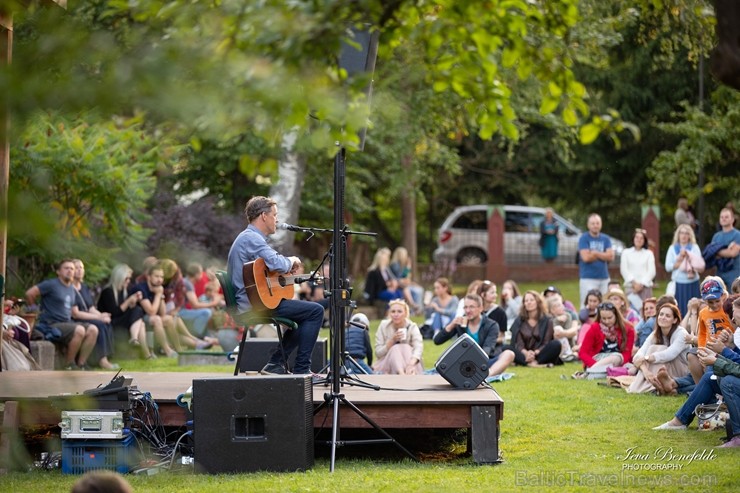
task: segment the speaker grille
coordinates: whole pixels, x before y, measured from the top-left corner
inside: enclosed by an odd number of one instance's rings
[[[448,348],[443,353],[435,364],[435,368],[439,374],[455,387],[467,389],[474,389],[486,378],[488,357],[485,353],[469,335],[465,334],[460,337]]]
[[[314,466],[313,416],[313,399],[311,378],[304,375],[287,375],[283,376],[237,377],[193,380],[193,422],[194,458],[198,470],[210,473],[234,473],[260,471],[287,471],[306,470]]]

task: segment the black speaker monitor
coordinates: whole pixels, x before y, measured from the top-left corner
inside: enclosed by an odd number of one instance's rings
[[[314,466],[313,397],[311,377],[306,375],[280,375],[282,376],[236,377],[193,380],[193,423],[194,461],[199,472],[216,473],[236,473],[260,471],[304,471]]]
[[[245,341],[244,352],[240,362],[240,372],[257,371],[261,370],[267,363],[274,349],[278,343],[278,339],[258,338],[250,338]],[[328,342],[326,338],[318,338],[313,349],[311,361],[311,371],[318,373],[322,371],[328,363]],[[295,361],[298,351],[294,351],[289,358],[289,365],[291,369],[295,366]]]
[[[466,389],[475,389],[488,375],[488,356],[469,335],[465,334],[460,337],[448,348],[444,351],[435,364],[435,368],[439,374],[455,387]]]

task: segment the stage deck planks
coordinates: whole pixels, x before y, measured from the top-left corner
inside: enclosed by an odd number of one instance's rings
[[[481,463],[497,462],[498,458],[499,421],[503,418],[503,401],[493,389],[480,387],[474,390],[458,390],[437,375],[403,376],[391,375],[361,375],[361,381],[378,386],[383,390],[376,390],[344,384],[339,392],[381,427],[387,429],[468,429],[474,461]],[[0,401],[20,401],[19,424],[58,424],[60,411],[52,406],[50,396],[82,394],[84,390],[106,385],[115,374],[108,372],[83,372],[38,371],[34,372],[0,372]],[[123,372],[139,390],[149,392],[159,407],[164,425],[183,426],[187,418],[187,412],[176,404],[176,398],[190,387],[194,378],[233,378],[238,379],[271,378],[259,375],[242,375],[234,377],[224,373],[152,372]],[[349,407],[340,404],[339,424],[341,429],[370,428],[368,424]],[[314,416],[314,427],[331,428],[333,406],[327,405]],[[331,385],[319,384],[313,387],[313,398],[315,406],[325,402],[325,396],[331,393]]]

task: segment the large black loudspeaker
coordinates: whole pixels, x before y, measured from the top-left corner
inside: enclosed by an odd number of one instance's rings
[[[339,58],[339,66],[347,71],[348,77],[350,81],[357,77],[367,77],[364,89],[367,99],[367,103],[369,107],[372,96],[372,78],[376,62],[379,38],[379,31],[373,30],[368,26],[366,30],[350,29],[353,43],[342,42]],[[367,127],[363,127],[358,136],[360,140],[359,146],[359,150],[364,150],[365,141],[367,132]]]
[[[256,338],[250,338],[245,341],[244,349],[244,353],[240,362],[240,372],[253,371],[259,371],[266,365],[273,350],[278,345],[278,339]],[[311,364],[311,371],[318,373],[322,371],[328,363],[328,350],[326,338],[319,338],[316,342],[312,353]],[[297,351],[295,350],[289,358],[289,365],[291,369],[294,367]]]
[[[312,380],[308,375],[283,375],[282,376],[238,377],[193,380],[193,422],[194,460],[198,471],[210,473],[236,473],[260,471],[304,471],[314,466],[313,409]]]
[[[439,358],[435,364],[435,368],[439,374],[455,387],[466,389],[475,389],[488,375],[487,366],[489,358],[479,345],[469,336],[465,334],[455,341]]]

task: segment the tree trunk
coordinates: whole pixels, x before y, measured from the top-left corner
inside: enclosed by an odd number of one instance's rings
[[[402,233],[401,242],[402,246],[406,248],[412,260],[412,279],[417,280],[417,232],[416,201],[415,197],[416,189],[416,184],[414,178],[412,158],[406,157],[403,162],[406,177],[412,177],[406,182],[401,199],[401,227]]]
[[[294,129],[283,135],[281,146],[283,151],[278,167],[278,180],[271,188],[270,195],[278,204],[279,221],[293,224],[297,222],[302,190],[304,182],[306,164],[304,158],[295,151],[295,145],[298,131]],[[293,255],[295,250],[293,245],[295,233],[285,230],[279,230],[272,237],[271,244],[284,255]]]

